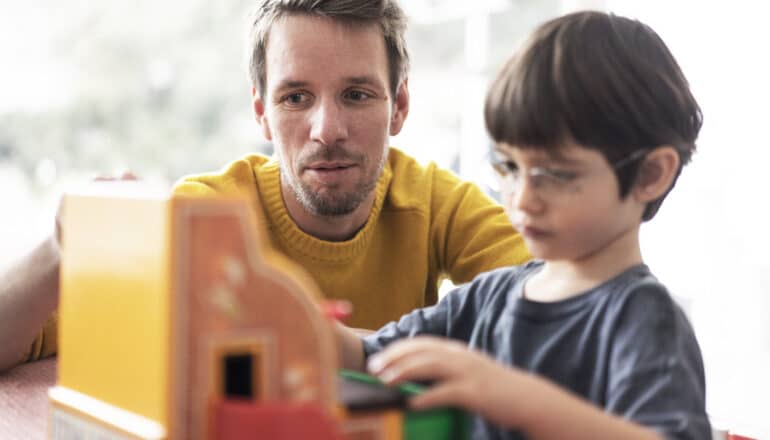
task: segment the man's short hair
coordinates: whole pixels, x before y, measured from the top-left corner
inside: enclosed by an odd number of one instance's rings
[[[395,0],[260,0],[252,15],[248,53],[249,72],[252,84],[264,99],[266,83],[266,51],[270,30],[277,19],[289,15],[304,15],[328,18],[352,26],[357,26],[375,24],[379,26],[383,35],[389,64],[389,82],[391,93],[395,96],[400,81],[405,78],[409,67],[409,58],[405,41],[405,35],[407,20],[403,11]]]
[[[648,26],[638,21],[606,13],[586,11],[566,15],[545,23],[538,28],[519,52],[506,64],[489,90],[485,106],[485,118],[488,131],[495,141],[522,148],[538,148],[558,156],[559,149],[572,141],[585,147],[597,150],[612,164],[640,150],[669,145],[677,150],[681,161],[672,188],[682,168],[690,159],[695,149],[695,142],[702,124],[702,113],[676,60],[659,36]],[[642,161],[637,160],[614,170],[620,185],[620,198],[626,198],[636,180]],[[642,219],[646,221],[654,216],[668,192],[646,206]]]

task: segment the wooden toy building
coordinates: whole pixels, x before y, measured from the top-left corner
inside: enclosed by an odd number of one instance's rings
[[[338,372],[338,356],[331,318],[322,313],[324,302],[312,279],[298,266],[271,249],[258,222],[255,207],[240,199],[199,199],[138,195],[135,184],[109,184],[107,192],[65,195],[64,204],[59,341],[58,384],[48,392],[51,404],[50,437],[56,439],[339,439],[465,439],[465,418],[450,408],[415,413],[404,408],[404,396],[412,392],[408,386],[395,390],[386,389],[362,373]]]

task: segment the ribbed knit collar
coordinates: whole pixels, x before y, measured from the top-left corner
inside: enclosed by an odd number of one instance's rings
[[[260,170],[254,170],[266,216],[269,222],[269,227],[282,243],[293,253],[309,257],[316,260],[332,263],[344,262],[354,258],[367,248],[376,226],[392,177],[392,170],[388,160],[375,189],[376,194],[373,207],[363,228],[350,240],[339,242],[326,241],[315,237],[301,230],[291,218],[282,199],[279,166],[276,160],[272,159],[262,165],[256,165]]]

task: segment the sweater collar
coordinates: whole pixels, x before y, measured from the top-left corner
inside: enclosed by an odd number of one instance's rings
[[[367,248],[380,215],[392,177],[392,169],[389,160],[386,164],[375,188],[375,200],[371,211],[364,226],[349,240],[338,242],[322,240],[303,231],[299,228],[290,216],[283,201],[280,182],[280,169],[276,159],[272,159],[254,171],[269,227],[275,237],[290,254],[297,254],[310,257],[317,260],[332,262],[342,262],[354,258]]]

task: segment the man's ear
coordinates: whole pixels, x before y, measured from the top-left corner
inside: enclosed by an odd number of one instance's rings
[[[251,91],[253,108],[255,116],[257,122],[260,126],[262,130],[264,136],[267,141],[272,141],[272,136],[269,125],[268,120],[265,114],[265,107],[264,102],[256,88],[252,87]]]
[[[390,123],[390,135],[393,136],[397,135],[401,130],[409,111],[409,102],[410,98],[408,88],[408,78],[404,78],[400,83],[397,89],[396,96],[394,97],[393,110]]]
[[[679,155],[674,147],[665,145],[656,148],[646,155],[637,175],[636,182],[633,191],[634,196],[641,202],[646,203],[656,200],[667,193],[676,178],[680,165],[680,160]]]

